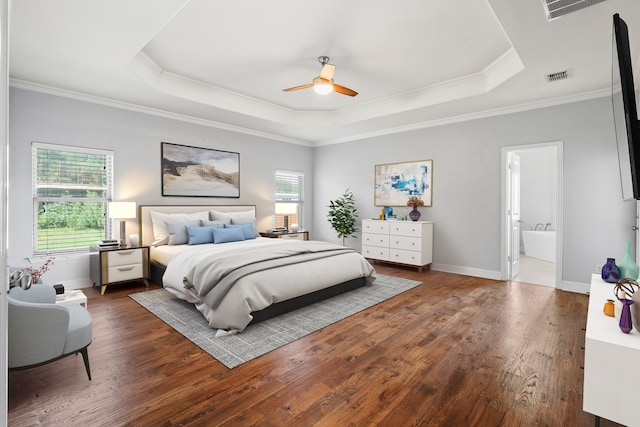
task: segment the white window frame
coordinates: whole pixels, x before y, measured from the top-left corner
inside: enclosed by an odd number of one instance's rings
[[[298,211],[298,226],[300,230],[305,230],[304,199],[304,189],[305,191],[304,183],[305,173],[300,171],[293,171],[280,169],[276,169],[275,174],[275,184],[276,189],[275,198],[275,203],[284,202],[296,203]],[[297,180],[298,192],[296,195],[279,193],[277,192],[278,182],[280,180]]]
[[[32,246],[34,255],[51,254],[58,254],[81,253],[88,252],[89,245],[69,246],[58,248],[54,248],[38,249],[38,216],[41,203],[54,202],[103,202],[104,227],[102,239],[112,235],[112,223],[106,219],[106,212],[108,202],[112,200],[113,190],[113,161],[114,155],[113,151],[72,146],[61,145],[37,142],[32,142],[32,184],[33,206],[33,241]],[[56,188],[55,183],[49,183],[44,185],[38,184],[38,155],[37,157],[38,150],[51,150],[55,151],[99,155],[105,156],[106,176],[106,181],[105,185],[97,188],[104,190],[104,196],[97,198],[65,197],[39,196],[38,189],[47,186],[50,188]]]

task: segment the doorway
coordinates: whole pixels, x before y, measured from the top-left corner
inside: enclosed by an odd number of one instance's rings
[[[553,287],[559,287],[561,283],[562,259],[562,142],[545,143],[506,147],[502,148],[502,235],[502,279]]]

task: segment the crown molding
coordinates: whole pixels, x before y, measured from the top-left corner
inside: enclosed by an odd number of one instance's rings
[[[155,90],[161,93],[226,110],[286,125],[318,127],[334,127],[369,120],[487,93],[500,85],[523,70],[524,66],[516,51],[511,47],[482,70],[476,73],[414,90],[404,92],[366,103],[329,111],[299,111],[240,94],[183,76],[165,71],[161,65],[141,51],[132,59],[127,68],[136,74]]]
[[[28,90],[107,106],[180,121],[243,134],[294,144],[313,147],[331,145],[378,137],[398,133],[486,118],[565,104],[603,97],[610,96],[610,87],[580,94],[492,109],[466,114],[424,121],[408,125],[361,133],[341,138],[336,138],[317,141],[308,141],[226,124],[218,122],[139,105],[57,88],[17,79],[10,79],[10,87]]]
[[[440,126],[510,114],[526,111],[551,107],[576,102],[611,96],[610,88],[605,88],[580,94],[533,102],[475,112],[461,115],[448,117],[425,121],[408,125],[391,128],[370,132],[362,133],[351,136],[314,142],[312,146],[324,146],[389,135],[427,128]]]
[[[300,145],[311,146],[312,144],[308,141],[298,139],[238,126],[230,125],[214,121],[135,104],[111,99],[74,91],[62,89],[54,87],[17,79],[10,79],[9,82],[10,87],[48,94],[77,100],[141,113],[219,129],[229,131],[245,134],[268,139]]]

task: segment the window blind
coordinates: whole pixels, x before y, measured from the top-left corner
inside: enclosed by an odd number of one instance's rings
[[[107,202],[112,199],[113,176],[113,155],[111,151],[37,143],[33,142],[32,147],[32,185],[34,205],[33,248],[34,254],[55,253],[84,252],[97,241],[111,235],[110,224],[105,217]]]
[[[275,198],[275,202],[288,202],[297,204],[297,213],[293,215],[289,215],[289,224],[297,223],[300,229],[304,231],[304,172],[281,170],[277,169],[275,176],[276,191]],[[284,215],[276,215],[276,227],[281,227],[284,223]]]

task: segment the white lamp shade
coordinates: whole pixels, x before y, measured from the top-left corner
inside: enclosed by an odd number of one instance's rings
[[[297,203],[276,203],[275,208],[275,213],[278,214],[288,215],[297,213]]]
[[[116,219],[125,219],[136,218],[136,202],[109,202],[108,207],[108,214],[109,218]]]

